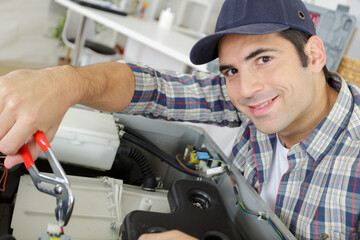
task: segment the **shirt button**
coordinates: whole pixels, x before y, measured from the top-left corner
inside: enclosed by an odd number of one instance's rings
[[[321,235],[321,238],[324,239],[328,239],[329,237],[329,235],[325,233]]]

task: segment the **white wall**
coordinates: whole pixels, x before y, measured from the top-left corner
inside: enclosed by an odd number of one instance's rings
[[[205,12],[201,9],[201,5],[195,4],[189,4],[184,14],[183,24],[187,26],[189,26],[193,25],[192,29],[200,29],[200,24],[202,23],[203,17]],[[209,34],[214,32],[215,27],[217,18],[224,0],[206,0],[212,2],[213,2],[213,7],[212,9],[210,18],[208,19],[207,26],[205,33]],[[175,23],[179,14],[179,10],[181,9],[182,1],[180,0],[169,0],[169,6],[174,9],[173,10],[175,14]],[[200,14],[195,14],[198,12]]]
[[[63,8],[54,3],[50,0],[13,0],[9,1],[0,1],[0,28],[2,31],[0,39],[0,62],[8,64],[14,64],[26,67],[42,67],[56,65],[58,56],[64,54],[65,50],[57,46],[57,41],[49,37],[49,28],[56,25],[57,21],[63,12]]]

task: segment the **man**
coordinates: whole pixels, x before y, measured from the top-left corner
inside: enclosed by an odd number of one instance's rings
[[[360,207],[360,191],[358,174],[360,166],[360,130],[360,90],[334,73],[328,73],[325,66],[325,50],[321,39],[316,35],[313,23],[301,0],[226,0],[219,15],[215,33],[200,40],[192,49],[191,60],[196,64],[205,63],[219,57],[221,75],[197,72],[191,75],[176,75],[133,64],[108,63],[78,68],[69,66],[50,68],[42,70],[25,70],[13,72],[0,79],[0,91],[2,98],[0,105],[0,151],[8,155],[5,164],[9,167],[21,162],[17,149],[38,130],[44,131],[48,139],[52,140],[63,116],[68,108],[77,102],[104,111],[120,112],[170,120],[201,122],[230,126],[240,126],[230,159],[296,237],[300,239],[359,239],[358,222]],[[194,239],[185,234],[175,230],[163,233],[142,235],[141,239]],[[40,150],[31,138],[28,144],[33,155],[37,156]]]

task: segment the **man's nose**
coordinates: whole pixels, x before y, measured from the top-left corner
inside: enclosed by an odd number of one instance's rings
[[[256,75],[250,72],[248,72],[244,71],[243,73],[242,71],[241,77],[237,80],[239,81],[238,86],[239,84],[239,89],[240,93],[243,98],[250,98],[255,94],[260,91],[263,90],[264,86],[262,80]]]

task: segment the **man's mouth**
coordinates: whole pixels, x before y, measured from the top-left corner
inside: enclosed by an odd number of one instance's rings
[[[259,106],[253,107],[256,109],[260,109],[264,107],[273,101],[273,99],[270,100],[264,103]]]
[[[274,103],[275,104],[277,97],[273,98],[257,105],[249,105],[249,109],[254,116],[263,116],[267,114],[273,107]]]

